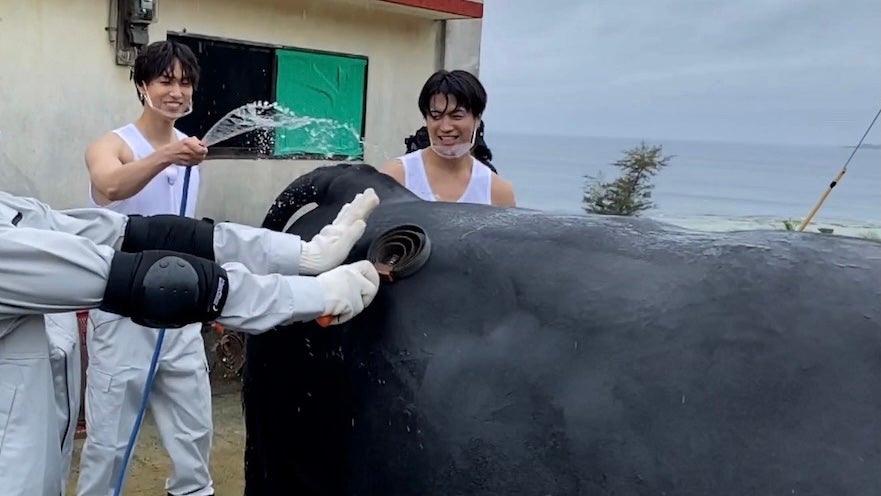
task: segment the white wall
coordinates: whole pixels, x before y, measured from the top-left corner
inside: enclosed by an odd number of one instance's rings
[[[85,205],[88,181],[82,154],[88,142],[111,129],[136,119],[141,110],[127,68],[114,64],[115,52],[106,32],[109,0],[11,0],[0,2],[0,184],[3,190],[36,197],[59,209]],[[362,2],[293,0],[158,0],[157,21],[149,27],[150,41],[164,39],[166,30],[364,55],[369,57],[365,139],[366,162],[378,165],[403,151],[403,139],[423,123],[415,103],[420,87],[434,68],[438,22],[389,12]],[[204,163],[199,215],[254,224],[259,223],[272,199],[293,179],[321,162],[280,160],[212,160]]]
[[[444,68],[449,70],[460,69],[468,71],[479,77],[480,55],[480,46],[482,34],[482,19],[458,19],[446,21]]]

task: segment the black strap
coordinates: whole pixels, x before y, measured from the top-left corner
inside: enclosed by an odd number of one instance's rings
[[[134,214],[129,216],[124,235],[121,251],[128,253],[135,253],[147,250],[169,250],[189,254],[212,261],[215,259],[213,242],[214,230],[214,221],[206,217],[201,220],[170,214],[143,216]]]

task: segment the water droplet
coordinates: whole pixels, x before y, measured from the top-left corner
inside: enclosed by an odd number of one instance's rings
[[[300,116],[278,102],[259,101],[246,104],[229,112],[212,126],[203,138],[203,142],[209,146],[252,131],[259,131],[255,138],[260,154],[269,155],[274,153],[274,130],[283,130],[279,135],[279,140],[287,140],[290,136],[289,131],[300,130],[293,138],[299,137],[302,141],[298,143],[303,150],[323,156],[328,159],[339,154],[339,141],[341,133],[349,133],[359,145],[364,146],[363,140],[351,124],[339,122],[332,119],[306,116]]]

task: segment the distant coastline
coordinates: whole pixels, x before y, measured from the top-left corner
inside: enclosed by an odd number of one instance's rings
[[[881,149],[881,144],[867,144],[863,143],[865,144],[860,145],[860,148],[875,149]],[[857,147],[854,145],[844,145],[843,148],[845,148],[852,149]]]

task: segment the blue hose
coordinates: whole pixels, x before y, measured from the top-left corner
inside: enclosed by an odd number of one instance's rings
[[[152,385],[154,380],[159,357],[166,330],[167,329],[163,328],[158,331],[157,342],[151,362],[137,417],[131,433],[124,457],[123,462],[114,492],[114,496],[120,496],[124,484],[127,467],[130,460],[131,453],[134,447],[146,409]],[[189,183],[191,171],[191,167],[186,167],[179,216],[186,216],[186,209]]]

